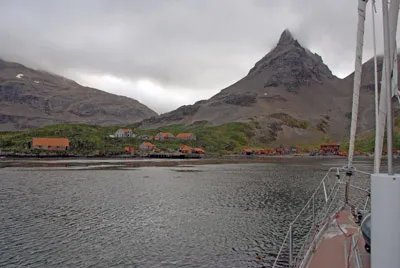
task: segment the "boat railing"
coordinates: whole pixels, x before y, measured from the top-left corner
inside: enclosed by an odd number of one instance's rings
[[[312,253],[320,240],[329,223],[334,219],[336,214],[347,204],[355,213],[359,212],[364,214],[370,210],[369,203],[369,174],[353,169],[352,172],[351,181],[346,188],[347,172],[345,168],[337,167],[330,168],[313,192],[310,198],[290,224],[274,262],[272,268],[284,267],[297,268],[306,267]],[[347,188],[349,193],[347,196],[345,193]],[[368,176],[368,180],[364,179]]]

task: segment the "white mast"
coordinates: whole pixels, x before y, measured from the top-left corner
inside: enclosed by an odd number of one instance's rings
[[[355,70],[353,88],[353,97],[352,114],[350,134],[350,138],[348,158],[348,163],[347,168],[351,169],[353,160],[355,139],[357,124],[358,113],[359,99],[360,86],[361,82],[362,66],[363,43],[364,37],[364,29],[365,21],[366,7],[368,0],[358,0],[358,16],[357,39],[356,51],[355,66]]]
[[[377,65],[376,42],[375,16],[376,9],[375,6],[375,0],[373,0],[373,2],[371,6],[372,8],[372,15],[373,35],[373,39],[374,61],[374,67],[375,101],[375,135],[374,160],[374,173],[379,173],[381,153],[380,140],[378,137],[380,137],[379,111],[379,97],[378,82]]]
[[[400,267],[400,233],[398,225],[400,221],[400,210],[397,206],[400,202],[400,174],[393,174],[392,157],[392,112],[391,108],[392,92],[392,76],[394,56],[393,52],[398,53],[395,50],[395,44],[398,14],[400,5],[400,0],[391,0],[390,9],[393,12],[389,18],[388,4],[388,0],[382,0],[384,43],[384,71],[382,74],[385,78],[385,87],[381,87],[380,103],[386,103],[387,110],[388,160],[388,174],[378,173],[371,175],[371,210],[372,214],[371,219],[371,266],[375,268],[382,267]],[[381,105],[379,108],[379,117],[381,117]],[[384,128],[381,128],[380,135],[384,132]]]
[[[397,54],[396,45],[396,35],[399,12],[399,9],[397,5],[398,1],[392,1],[390,7],[389,14],[387,18],[389,21],[390,28],[388,28],[389,34],[389,40],[388,44],[389,48],[389,55],[392,55],[388,59],[384,58],[383,62],[382,71],[382,77],[381,90],[379,102],[379,116],[378,123],[379,125],[378,130],[380,135],[375,137],[378,139],[378,147],[375,141],[375,149],[379,155],[375,160],[375,168],[374,172],[379,174],[381,155],[382,157],[383,143],[387,117],[388,113],[388,108],[389,102],[387,101],[387,97],[385,91],[388,82],[385,80],[389,78],[392,83],[397,85],[397,81],[393,81],[393,79],[397,78],[397,74],[391,77],[391,70],[388,77],[385,76],[386,69],[393,70],[393,64],[394,58]],[[388,157],[392,155],[392,149],[389,153],[389,147],[388,150]],[[385,64],[388,60],[389,65]]]
[[[390,12],[389,16],[384,16],[388,8],[387,3],[383,10],[384,14],[383,18],[384,30],[384,39],[385,47],[385,59],[386,63],[385,66],[387,69],[385,75],[387,83],[387,104],[388,108],[387,117],[387,148],[388,170],[388,174],[391,175],[393,174],[393,165],[392,161],[393,147],[393,130],[392,107],[392,78],[395,54],[398,52],[395,50],[396,44],[396,36],[398,19],[399,9],[399,0],[392,0],[390,6]],[[383,2],[387,2],[387,0]]]

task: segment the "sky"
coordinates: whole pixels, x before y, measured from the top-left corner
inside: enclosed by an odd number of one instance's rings
[[[97,88],[109,92],[134,98],[159,113],[164,113],[199,100],[206,99],[245,76],[253,65],[274,47],[284,29],[289,29],[302,45],[319,54],[335,75],[342,78],[351,73],[354,67],[357,21],[357,1],[341,0],[337,1],[321,0],[116,0],[0,0],[0,57],[6,60],[17,61],[30,67],[44,69],[70,78],[83,85]],[[369,3],[367,13],[364,52],[364,62],[373,56],[372,25],[372,11]],[[383,34],[380,1],[378,1],[376,18],[377,52],[383,53]]]

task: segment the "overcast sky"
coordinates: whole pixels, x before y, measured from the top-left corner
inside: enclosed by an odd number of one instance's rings
[[[335,75],[343,78],[353,71],[357,21],[357,0],[215,0],[41,0],[0,0],[0,58],[17,61],[32,67],[45,69],[68,77],[84,85],[137,99],[159,113],[167,112],[184,104],[191,104],[200,99],[206,99],[243,77],[255,63],[275,46],[282,31],[287,27],[302,45],[319,54]],[[364,61],[373,56],[371,10],[369,3],[366,26]],[[377,30],[378,52],[382,52],[382,24],[380,1],[377,2]]]

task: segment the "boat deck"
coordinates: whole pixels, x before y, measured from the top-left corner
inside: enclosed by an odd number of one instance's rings
[[[349,211],[344,210],[339,213],[337,218],[331,222],[318,245],[309,263],[308,268],[337,268],[358,267],[355,265],[355,261],[354,251],[348,249],[354,248],[352,236],[354,236],[354,242],[356,240],[361,262],[361,267],[366,268],[370,268],[370,255],[364,248],[365,243],[361,233],[359,226],[355,223],[351,214]]]

